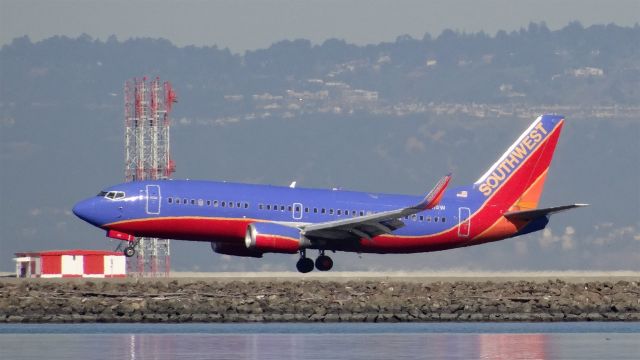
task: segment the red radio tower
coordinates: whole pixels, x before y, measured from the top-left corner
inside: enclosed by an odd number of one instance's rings
[[[170,114],[173,103],[177,101],[176,94],[169,82],[161,83],[158,77],[149,82],[144,76],[142,79],[133,79],[125,82],[124,87],[125,147],[125,181],[158,180],[168,179],[175,170],[175,165],[170,155]],[[170,240],[153,238],[137,238],[136,256],[129,259],[128,265],[130,274],[147,277],[168,276],[170,271]]]

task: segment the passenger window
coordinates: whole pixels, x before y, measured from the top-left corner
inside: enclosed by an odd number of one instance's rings
[[[361,210],[359,214],[361,215],[359,216],[364,216],[364,211]]]
[[[249,206],[249,204],[248,203],[244,203],[244,207],[246,210]]]
[[[263,204],[259,204],[258,206],[259,210],[262,210],[263,208]]]
[[[332,215],[334,214],[334,209],[329,209],[329,214]]]
[[[431,217],[429,216],[427,216],[426,220],[427,222],[431,222]]]
[[[206,200],[207,206],[211,206],[211,200],[207,200],[207,202]]]
[[[278,209],[278,205],[273,205],[273,210],[277,211]]]
[[[199,206],[203,206],[204,205],[204,201],[202,199],[198,199],[198,204]]]
[[[434,217],[434,222],[438,222],[438,217]]]
[[[172,204],[173,200],[170,196],[167,200],[169,204]]]
[[[285,206],[283,205],[281,205],[280,208],[281,211],[285,211]]]
[[[357,215],[357,211],[355,210],[352,211],[352,216],[356,216]]]
[[[443,216],[441,219],[441,222],[445,222],[446,220],[445,216],[444,218]]]
[[[234,207],[234,203],[230,201],[228,204],[230,208],[233,208]]]
[[[266,210],[271,210],[271,205],[267,204],[266,206]]]
[[[309,209],[307,206],[305,209],[305,213],[309,213]]]
[[[236,206],[237,208],[241,208],[241,202],[236,202]]]
[[[417,215],[413,214],[415,215],[412,215],[412,220],[415,221],[417,220]]]
[[[420,222],[424,221],[424,217],[422,214],[420,217],[419,215],[419,220]]]
[[[325,214],[326,213],[326,209],[324,208],[322,208],[321,211],[322,214]]]
[[[224,201],[221,202],[221,207],[225,207],[226,206],[226,202]]]
[[[188,199],[186,198],[183,199],[183,203],[184,205],[188,204]]]
[[[314,208],[313,211],[314,213],[318,213],[318,208]]]
[[[292,207],[290,204],[288,207],[288,211],[292,211]]]
[[[218,200],[214,200],[213,202],[213,206],[216,207],[218,207]]]
[[[342,215],[342,210],[338,209],[337,211],[337,215],[339,216]]]

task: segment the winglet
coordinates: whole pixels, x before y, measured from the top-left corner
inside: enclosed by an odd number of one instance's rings
[[[425,197],[421,202],[413,207],[415,208],[424,210],[433,208],[438,204],[443,196],[446,189],[452,177],[451,172],[445,176],[441,178],[435,186]]]

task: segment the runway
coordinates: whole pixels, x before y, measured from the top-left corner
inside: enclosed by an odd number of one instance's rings
[[[215,279],[221,281],[292,281],[306,279],[310,279],[319,281],[340,282],[364,280],[369,281],[394,281],[427,283],[436,282],[483,282],[490,281],[497,282],[520,281],[544,282],[557,279],[571,283],[602,281],[640,281],[640,272],[632,271],[554,271],[532,272],[485,272],[455,271],[387,272],[371,272],[367,271],[351,272],[335,272],[314,272],[306,274],[301,274],[294,272],[172,272],[171,278],[179,280],[193,280],[201,278]]]
[[[422,271],[414,272],[392,271],[388,272],[372,271],[349,271],[313,272],[305,274],[290,271],[272,272],[193,272],[175,271],[171,272],[169,277],[141,278],[133,276],[126,279],[107,279],[103,281],[118,282],[124,282],[147,279],[151,280],[189,282],[201,280],[214,281],[286,281],[309,280],[333,282],[364,281],[393,281],[426,283],[439,282],[484,282],[488,281],[497,282],[523,281],[540,282],[559,280],[570,283],[592,282],[599,281],[603,282],[630,281],[640,282],[640,271],[533,271],[529,272],[517,271],[507,271],[503,272],[491,271],[481,271],[475,272],[446,270],[448,271]],[[25,279],[14,279],[14,273],[5,272],[0,274],[1,281],[22,281]],[[69,278],[67,279],[47,279],[57,281],[81,281],[85,279]],[[89,279],[93,281],[100,281],[100,279]]]

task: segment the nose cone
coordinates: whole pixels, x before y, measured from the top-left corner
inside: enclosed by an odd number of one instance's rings
[[[73,213],[81,219],[95,226],[100,226],[100,217],[96,207],[96,202],[95,198],[91,198],[78,202],[72,209]]]

